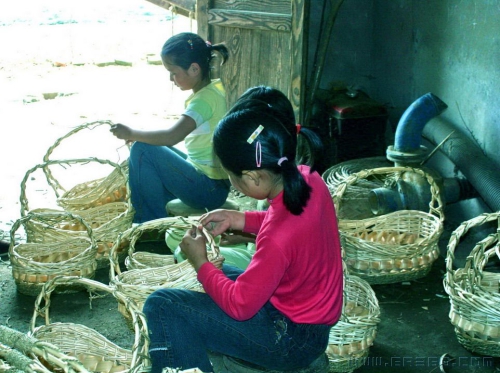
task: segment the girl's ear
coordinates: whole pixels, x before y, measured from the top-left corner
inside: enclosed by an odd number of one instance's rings
[[[248,171],[246,174],[256,186],[259,186],[261,177],[260,173],[257,171]]]
[[[192,63],[189,69],[189,71],[196,75],[200,73],[201,71],[201,69],[198,63]]]

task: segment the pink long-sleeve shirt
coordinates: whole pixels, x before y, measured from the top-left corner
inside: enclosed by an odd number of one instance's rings
[[[269,300],[283,314],[296,323],[333,325],[339,319],[342,307],[343,285],[343,277],[340,244],[336,216],[333,203],[327,187],[317,172],[310,174],[308,166],[298,166],[306,181],[312,188],[311,196],[302,214],[298,216],[291,214],[283,204],[283,192],[270,201],[270,208],[266,211],[245,212],[245,231],[257,234],[256,251],[247,269],[234,281],[229,279],[211,263],[206,263],[199,268],[198,277],[206,292],[229,316],[241,321],[251,318]]]

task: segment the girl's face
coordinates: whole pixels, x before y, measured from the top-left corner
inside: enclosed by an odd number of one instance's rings
[[[193,64],[189,69],[185,70],[179,66],[172,64],[170,59],[167,57],[164,61],[164,66],[169,73],[170,77],[170,81],[174,82],[174,84],[182,90],[190,90],[195,88],[199,82],[199,74],[196,73],[197,71]]]

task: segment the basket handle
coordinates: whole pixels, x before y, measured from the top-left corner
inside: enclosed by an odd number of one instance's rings
[[[454,292],[454,277],[455,271],[453,268],[453,263],[455,259],[455,250],[461,239],[471,228],[482,225],[491,221],[500,219],[500,211],[493,213],[484,213],[469,220],[463,222],[452,232],[447,246],[446,265],[446,273],[443,282],[445,289],[449,294]],[[474,253],[482,248],[483,256],[484,254],[484,248],[488,246],[497,239],[496,235],[490,235],[478,243],[477,243],[473,249]],[[470,255],[466,261],[466,268],[470,269],[472,258]]]
[[[28,201],[26,194],[26,185],[32,173],[41,168],[45,171],[46,169],[50,173],[49,167],[53,165],[63,165],[70,166],[71,164],[96,162],[102,164],[106,164],[111,166],[120,170],[124,179],[128,181],[128,175],[123,171],[121,166],[114,162],[107,160],[97,158],[93,157],[94,158],[87,158],[64,160],[50,160],[43,163],[37,165],[33,167],[26,172],[21,184],[20,202],[21,208],[21,216],[25,216],[29,210]],[[54,178],[54,184],[49,183],[52,187],[57,198],[66,191]]]
[[[63,211],[55,211],[53,212],[44,212],[40,213],[36,212],[30,212],[15,221],[11,228],[10,233],[10,239],[9,256],[16,255],[13,250],[15,245],[15,234],[21,225],[23,225],[28,221],[33,219],[42,220],[50,220],[51,224],[55,224],[59,222],[65,222],[69,220],[78,221],[85,229],[89,239],[90,239],[92,249],[97,251],[97,244],[93,230],[89,224],[81,217],[72,213]]]
[[[434,179],[430,174],[419,168],[405,167],[381,167],[361,171],[352,174],[340,183],[333,196],[332,197],[335,205],[336,211],[340,211],[340,206],[342,198],[348,187],[355,183],[361,179],[366,179],[367,177],[379,174],[401,174],[405,172],[410,172],[418,174],[426,179],[430,187],[431,195],[431,200],[429,203],[429,213],[430,213],[436,216],[442,221],[444,220],[443,205],[442,199],[440,194],[440,190]]]
[[[35,307],[32,319],[30,325],[31,333],[33,333],[37,327],[37,319],[39,315],[44,317],[46,326],[50,324],[50,313],[51,295],[58,285],[72,284],[84,286],[89,293],[90,300],[92,300],[92,292],[104,292],[112,294],[118,301],[123,303],[127,308],[132,318],[132,323],[134,331],[134,341],[132,347],[132,358],[130,372],[135,371],[141,364],[141,359],[148,359],[144,362],[147,366],[149,363],[148,353],[149,339],[146,320],[144,315],[138,308],[135,303],[126,298],[123,294],[117,292],[115,288],[97,281],[77,276],[57,276],[44,284],[35,302]]]

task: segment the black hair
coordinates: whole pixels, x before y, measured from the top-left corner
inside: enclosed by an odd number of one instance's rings
[[[262,108],[269,107],[260,101],[253,101],[253,106],[229,112],[219,123],[215,130],[213,139],[214,151],[224,168],[240,178],[244,171],[265,170],[283,183],[283,199],[286,207],[293,215],[300,215],[310,197],[311,189],[298,169],[295,161],[296,155],[296,132],[290,133],[284,124],[271,112]],[[264,127],[253,141],[248,141],[251,135],[260,126]]]
[[[161,58],[165,66],[167,57],[170,62],[186,70],[190,67],[192,63],[197,63],[200,67],[203,79],[208,79],[210,71],[210,62],[215,56],[214,52],[218,52],[222,57],[222,65],[226,62],[229,56],[229,52],[226,46],[222,43],[212,45],[204,40],[197,34],[188,32],[184,32],[175,35],[169,38],[163,45],[161,53]]]
[[[291,135],[297,146],[297,164],[306,164],[311,167],[311,171],[317,170],[317,166],[323,156],[324,146],[318,134],[312,129],[300,126],[300,131],[298,131],[293,107],[290,101],[282,91],[268,86],[261,85],[247,89],[240,97],[229,111],[229,113],[254,106],[259,106],[261,110],[267,111],[279,119],[284,126]],[[297,132],[305,141],[305,142],[296,136]]]

